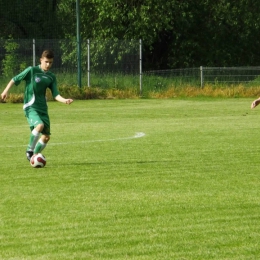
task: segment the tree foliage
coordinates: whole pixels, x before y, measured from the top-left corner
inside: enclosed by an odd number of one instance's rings
[[[0,24],[1,28],[0,37],[6,37],[10,35],[14,38],[47,38],[52,39],[57,37],[57,35],[62,36],[62,30],[59,23],[57,14],[57,10],[58,4],[56,0],[46,0],[42,1],[28,0],[1,0],[0,7]]]
[[[126,40],[137,39],[142,39],[143,43],[144,69],[158,69],[205,66],[239,66],[258,65],[260,61],[260,55],[258,49],[259,43],[260,15],[260,7],[257,1],[251,0],[191,0],[186,1],[180,0],[80,0],[81,16],[81,36],[83,40],[90,39],[100,40],[107,39],[122,39]],[[9,35],[27,38],[32,37],[76,39],[76,0],[48,0],[44,1],[26,0],[2,0],[0,11],[0,26],[5,29],[0,32],[0,36],[5,37]]]

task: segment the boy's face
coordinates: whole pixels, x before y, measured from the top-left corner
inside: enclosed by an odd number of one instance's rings
[[[42,70],[47,71],[50,69],[53,63],[53,58],[51,59],[49,59],[45,57],[44,57],[40,59],[40,66]]]

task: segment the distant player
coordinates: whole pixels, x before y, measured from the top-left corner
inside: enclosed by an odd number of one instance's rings
[[[46,146],[50,138],[50,122],[48,112],[46,97],[46,91],[48,87],[50,89],[54,99],[60,102],[67,104],[70,104],[74,101],[71,99],[66,99],[61,96],[58,91],[57,86],[56,78],[54,74],[49,71],[53,63],[54,55],[51,50],[45,50],[42,54],[40,61],[40,65],[33,67],[29,67],[19,74],[12,78],[4,90],[1,95],[2,100],[6,100],[8,92],[13,85],[19,85],[22,80],[24,80],[26,84],[25,87],[24,98],[24,102],[23,109],[29,125],[31,132],[30,136],[29,143],[26,150],[26,157],[30,162],[32,155],[37,153],[41,153]]]

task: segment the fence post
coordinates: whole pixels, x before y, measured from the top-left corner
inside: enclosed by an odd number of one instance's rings
[[[201,84],[201,88],[203,88],[204,82],[203,70],[203,66],[200,66],[200,78]]]
[[[140,63],[139,61],[140,75],[140,97],[142,94],[142,41],[140,38],[139,43],[139,57]]]
[[[77,60],[78,70],[78,85],[81,89],[81,45],[80,28],[80,7],[79,0],[76,0],[76,9],[77,25],[77,54],[78,62]]]
[[[36,64],[36,59],[35,46],[35,39],[33,39],[33,66],[37,65]]]
[[[87,43],[87,47],[88,57],[87,68],[87,72],[88,76],[87,74],[88,80],[88,87],[90,87],[90,41],[88,38]]]

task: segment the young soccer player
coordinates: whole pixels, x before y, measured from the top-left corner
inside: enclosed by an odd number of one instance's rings
[[[8,92],[13,85],[18,85],[23,79],[25,82],[24,103],[23,108],[26,117],[31,131],[29,142],[26,151],[26,156],[29,162],[33,154],[40,153],[45,148],[47,144],[50,139],[50,123],[46,98],[46,92],[47,88],[49,88],[55,100],[66,104],[70,104],[74,101],[71,99],[66,99],[61,96],[58,91],[57,86],[56,78],[54,74],[49,71],[53,63],[54,55],[51,50],[45,50],[42,54],[40,61],[40,65],[33,67],[29,67],[19,74],[12,78],[4,90],[1,95],[2,100],[6,100]]]

